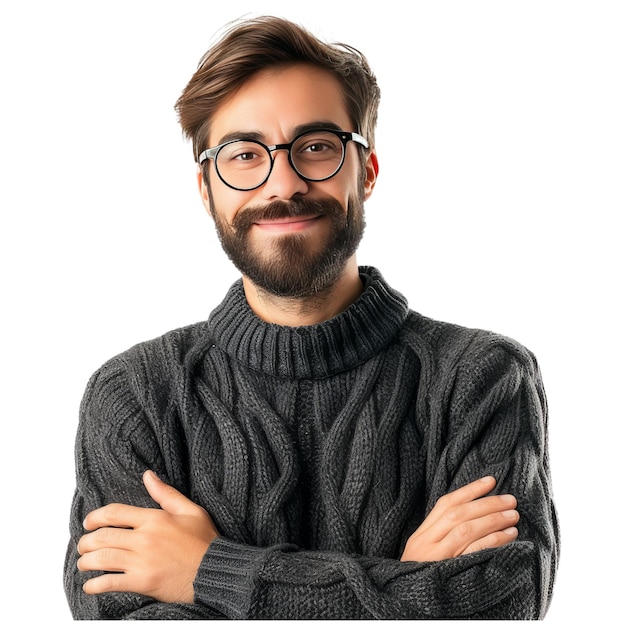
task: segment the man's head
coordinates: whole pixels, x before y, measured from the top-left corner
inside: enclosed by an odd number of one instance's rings
[[[378,169],[373,144],[380,91],[363,55],[348,46],[324,44],[301,27],[279,18],[263,17],[244,22],[230,29],[204,56],[199,67],[176,104],[184,134],[192,140],[195,158],[200,161],[198,180],[203,200],[215,222],[223,247],[240,271],[257,286],[274,295],[301,298],[321,292],[337,281],[359,244],[364,229],[363,204],[373,189]]]

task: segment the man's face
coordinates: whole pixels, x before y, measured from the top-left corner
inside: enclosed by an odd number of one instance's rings
[[[213,217],[223,248],[242,274],[267,292],[283,297],[306,297],[330,287],[341,275],[349,258],[353,256],[361,239],[364,227],[363,202],[371,194],[376,178],[376,156],[370,155],[363,170],[358,151],[364,149],[349,141],[343,167],[332,179],[319,182],[303,181],[290,166],[286,149],[273,152],[274,166],[269,178],[260,188],[249,191],[237,191],[226,186],[217,176],[214,162],[209,163],[209,186],[208,190],[199,173],[199,184],[205,206]],[[340,84],[330,73],[307,65],[297,65],[286,68],[267,70],[258,73],[219,108],[212,118],[209,146],[219,145],[227,138],[256,134],[267,145],[288,143],[305,127],[315,124],[354,132],[345,104]]]

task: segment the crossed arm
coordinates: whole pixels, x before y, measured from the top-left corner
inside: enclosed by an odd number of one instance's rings
[[[83,619],[131,617],[138,619],[180,619],[185,617],[276,618],[423,618],[536,619],[543,616],[549,604],[559,553],[558,527],[551,493],[547,452],[545,402],[538,372],[523,354],[520,363],[498,348],[484,358],[467,353],[468,369],[457,376],[455,387],[467,401],[441,399],[430,406],[450,408],[448,434],[429,446],[426,504],[428,513],[396,558],[301,550],[292,545],[258,547],[225,531],[221,538],[209,512],[149,471],[139,480],[145,467],[152,467],[179,489],[187,477],[170,472],[161,460],[159,444],[142,425],[151,418],[151,404],[141,407],[125,362],[116,361],[90,383],[83,406],[77,446],[78,487],[73,505],[65,574],[66,591],[74,617]]]
[[[114,503],[90,512],[83,521],[86,532],[79,541],[77,566],[80,571],[105,571],[84,583],[83,589],[86,594],[98,594],[106,592],[136,592],[166,603],[192,603],[194,599],[194,581],[203,557],[213,540],[219,535],[209,514],[174,488],[164,483],[150,470],[142,476],[147,492],[161,509],[146,508]],[[496,479],[488,475],[441,497],[424,521],[408,540],[401,557],[402,561],[437,561],[507,544],[517,537],[516,525],[519,519],[516,498],[511,495],[486,495],[495,487]]]

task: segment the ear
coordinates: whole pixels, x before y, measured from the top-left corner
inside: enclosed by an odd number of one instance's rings
[[[203,177],[202,167],[198,164],[197,173],[197,182],[200,195],[204,206],[209,216],[213,217],[211,205],[209,192]]]
[[[375,186],[379,170],[379,166],[377,156],[374,150],[372,150],[369,155],[365,164],[366,174],[364,188],[364,199],[367,200],[371,195]]]

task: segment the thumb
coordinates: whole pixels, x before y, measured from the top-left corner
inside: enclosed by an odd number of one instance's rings
[[[143,481],[147,491],[151,498],[160,505],[163,510],[176,515],[190,515],[197,512],[197,505],[173,487],[164,482],[151,470],[146,470],[143,475]]]

